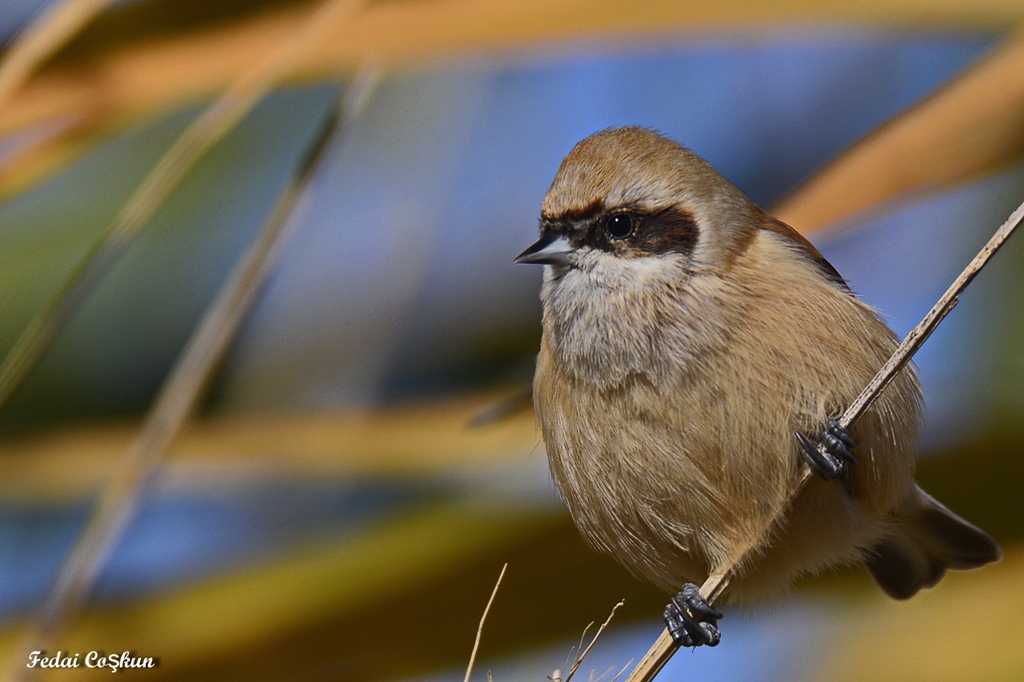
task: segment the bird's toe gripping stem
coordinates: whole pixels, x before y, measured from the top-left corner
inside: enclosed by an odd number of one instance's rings
[[[690,648],[703,645],[715,646],[720,642],[721,636],[717,623],[724,615],[712,607],[700,593],[696,584],[686,583],[678,594],[674,596],[664,612],[664,618],[668,631],[678,646]]]
[[[801,447],[801,453],[805,461],[812,470],[823,479],[830,480],[845,478],[848,465],[857,463],[851,452],[855,444],[846,431],[836,420],[830,419],[827,423],[827,427],[821,437],[821,450],[799,431],[794,432]]]

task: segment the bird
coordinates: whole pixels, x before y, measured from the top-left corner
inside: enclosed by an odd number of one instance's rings
[[[862,563],[887,595],[902,600],[938,583],[948,569],[967,570],[1000,559],[1001,549],[985,532],[954,514],[917,485],[913,475],[924,404],[915,368],[906,366],[848,432],[836,420],[899,345],[896,335],[806,238],[762,209],[694,152],[651,128],[632,126],[602,130],[578,142],[563,160],[540,206],[540,238],[515,259],[517,263],[542,264],[542,338],[533,381],[534,405],[553,480],[584,540],[640,577],[674,594],[663,616],[674,641],[681,646],[717,645],[721,613],[700,594],[695,582],[731,566],[728,598],[743,605],[774,602],[798,576],[841,564]],[[806,465],[823,480],[805,488],[775,525]]]

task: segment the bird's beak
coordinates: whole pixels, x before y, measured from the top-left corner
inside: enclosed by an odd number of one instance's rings
[[[544,264],[568,266],[572,264],[569,257],[575,250],[564,237],[556,234],[547,234],[525,250],[515,258],[515,263]]]

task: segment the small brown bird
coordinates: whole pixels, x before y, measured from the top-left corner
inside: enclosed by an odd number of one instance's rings
[[[937,583],[948,569],[970,569],[998,559],[1002,551],[988,535],[951,512],[917,486],[912,475],[923,401],[914,368],[905,368],[847,434],[833,420],[851,403],[898,346],[896,337],[871,307],[857,299],[832,265],[799,233],[765,213],[693,152],[649,129],[630,127],[602,131],[579,142],[562,163],[542,205],[539,241],[518,256],[517,262],[545,264],[542,290],[543,334],[534,383],[535,405],[555,482],[584,538],[637,574],[670,591],[684,587],[665,612],[668,629],[680,645],[718,644],[717,613],[691,584],[730,564],[757,544],[800,477],[804,461],[832,484],[813,484],[804,491],[764,550],[751,553],[735,568],[729,590],[731,598],[746,603],[777,597],[798,575],[842,562],[861,561],[888,595],[901,600]],[[804,434],[820,434],[823,456]]]

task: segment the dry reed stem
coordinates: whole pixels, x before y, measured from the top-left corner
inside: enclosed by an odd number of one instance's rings
[[[611,682],[617,682],[622,676],[633,662],[633,659],[630,659],[625,665],[612,679]]]
[[[141,232],[156,212],[198,159],[240,121],[270,89],[326,37],[336,30],[339,23],[348,20],[364,4],[366,0],[326,0],[302,27],[265,60],[243,76],[199,116],[174,143],[136,190],[112,222],[103,232],[43,311],[30,322],[0,365],[0,411],[2,409],[91,291]]]
[[[277,263],[298,221],[290,218],[314,171],[321,163],[330,144],[364,106],[380,75],[376,66],[365,69],[344,94],[339,111],[328,121],[306,160],[212,303],[164,382],[137,436],[114,475],[105,488],[87,524],[63,563],[43,606],[25,651],[45,650],[79,611],[100,570],[136,511],[166,447],[189,415],[213,371]],[[24,665],[19,664],[17,676],[27,674]]]
[[[505,563],[500,573],[484,610],[479,624],[464,680],[464,682],[469,682],[481,640],[484,626],[488,615],[509,564]],[[488,674],[489,679],[491,674]]]
[[[620,600],[612,609],[609,615],[604,622],[599,628],[590,642],[580,655],[576,657],[574,662],[563,682],[569,682],[572,678],[601,635],[608,626],[618,609],[624,605],[624,600]]]
[[[865,412],[898,372],[911,358],[957,303],[960,295],[1024,220],[1024,203],[1022,203],[999,228],[991,238],[954,281],[922,320],[905,338],[890,358],[838,420],[841,426],[848,428]],[[760,537],[736,557],[729,566],[711,575],[699,590],[709,603],[715,602],[727,587],[732,570],[753,550],[760,549],[770,536],[771,532],[789,509],[793,501],[814,476],[807,467],[783,506],[779,509]],[[666,628],[631,673],[625,682],[646,682],[654,678],[678,648]]]

